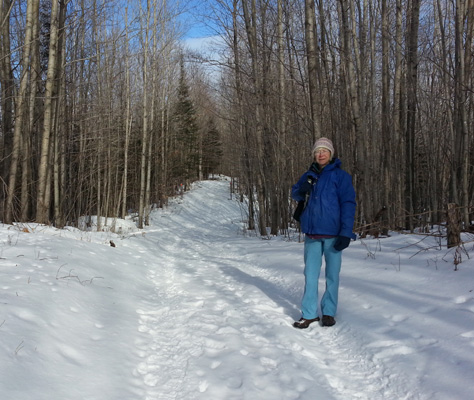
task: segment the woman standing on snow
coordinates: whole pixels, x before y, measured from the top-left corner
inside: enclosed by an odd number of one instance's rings
[[[321,300],[322,326],[333,326],[336,322],[334,318],[336,314],[338,301],[339,276],[341,267],[342,250],[348,247],[351,239],[355,239],[353,229],[356,203],[354,190],[351,176],[345,171],[341,169],[341,161],[334,157],[334,150],[333,143],[328,138],[322,138],[316,141],[312,151],[314,160],[309,169],[292,188],[292,198],[299,202],[306,201],[306,205],[300,217],[301,229],[305,235],[304,254],[305,267],[304,271],[305,281],[304,293],[302,301],[302,318],[292,324],[296,328],[305,329],[313,322],[321,320],[317,314],[318,306],[318,284],[322,263],[323,254],[325,261],[326,290]]]

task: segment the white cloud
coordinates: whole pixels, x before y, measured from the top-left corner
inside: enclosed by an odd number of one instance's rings
[[[218,55],[219,51],[223,44],[223,38],[219,35],[214,35],[212,36],[187,38],[183,40],[184,46],[190,50],[201,53],[203,56]]]

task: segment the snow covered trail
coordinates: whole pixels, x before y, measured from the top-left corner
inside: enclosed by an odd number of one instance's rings
[[[36,224],[0,225],[0,400],[352,400],[471,400],[474,388],[474,258],[463,253],[463,262],[453,272],[453,250],[447,250],[436,236],[395,234],[385,239],[359,239],[344,250],[337,324],[329,329],[313,323],[306,331],[293,328],[291,323],[300,317],[299,307],[303,288],[303,244],[280,237],[262,239],[245,233],[238,201],[229,199],[228,180],[198,182],[181,198],[172,199],[168,208],[153,211],[151,225],[140,232],[131,219],[108,222],[122,233],[84,231],[71,227],[62,229]],[[465,250],[474,254],[474,238],[465,234]],[[320,279],[320,291],[324,289],[324,279]]]
[[[241,233],[241,214],[235,201],[230,201],[226,181],[205,181],[185,195],[184,202],[176,204],[168,210],[155,213],[151,226],[141,243],[143,252],[156,253],[156,264],[146,266],[149,279],[155,287],[153,298],[145,300],[139,310],[139,331],[143,333],[138,346],[141,360],[134,374],[142,377],[146,388],[146,399],[385,399],[410,399],[410,381],[397,371],[392,371],[365,349],[356,333],[345,322],[330,328],[315,326],[305,331],[296,330],[290,324],[299,317],[299,305],[302,287],[302,260],[289,257],[300,244],[279,242],[275,247],[272,241],[261,240],[261,250],[249,252],[249,240],[255,242],[256,238],[245,238]],[[282,264],[275,266],[275,259],[280,259]],[[266,259],[265,252],[272,255]]]

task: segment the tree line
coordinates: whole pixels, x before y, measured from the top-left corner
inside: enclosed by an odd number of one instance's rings
[[[176,18],[182,12],[178,5],[165,0],[127,1],[121,2],[106,0],[30,0],[26,1],[2,0],[0,9],[1,33],[0,37],[1,133],[0,152],[1,156],[0,171],[2,189],[0,193],[0,214],[3,222],[30,221],[58,226],[75,225],[81,216],[124,217],[133,211],[141,228],[146,224],[151,206],[163,206],[177,189],[215,170],[219,164],[220,142],[214,116],[206,108],[196,108],[193,95],[204,101],[209,95],[208,91],[188,90],[192,81],[195,87],[206,78],[197,68],[185,69],[184,64],[185,54],[179,40],[183,33]]]
[[[421,224],[444,222],[448,204],[457,204],[465,230],[473,219],[473,60],[474,0],[204,0],[201,7],[222,41],[216,59],[208,60],[182,52],[179,3],[168,0],[115,1],[109,0],[2,0],[0,9],[1,161],[0,214],[4,222],[33,221],[61,226],[76,222],[81,215],[123,217],[133,210],[142,228],[153,205],[163,206],[179,187],[219,171],[235,178],[247,210],[248,227],[263,235],[284,233],[293,225],[290,188],[311,163],[311,146],[322,135],[332,139],[345,169],[352,174],[357,195],[357,230],[363,234],[375,229],[413,229]],[[217,66],[210,75],[200,66],[208,61]]]
[[[375,0],[214,0],[212,4],[226,42],[224,53],[226,72],[222,80],[223,114],[227,123],[226,133],[238,139],[238,160],[232,168],[248,198],[249,226],[257,228],[262,235],[285,231],[289,226],[294,205],[289,198],[290,187],[309,166],[311,146],[318,137],[326,136],[332,139],[345,169],[352,174],[357,194],[357,229],[363,234],[372,230],[407,229],[445,222],[447,205],[455,203],[459,209],[464,229],[472,229],[474,184],[473,108],[473,52],[474,0]]]

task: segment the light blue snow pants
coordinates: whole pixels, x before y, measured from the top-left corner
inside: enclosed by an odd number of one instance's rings
[[[342,257],[342,251],[336,251],[333,246],[336,238],[312,239],[305,237],[304,252],[305,270],[304,268],[305,284],[304,293],[302,301],[302,317],[306,319],[312,319],[318,317],[318,284],[322,263],[323,254],[325,261],[325,268],[326,288],[323,296],[321,300],[321,311],[322,315],[336,316],[338,300],[339,279]]]

